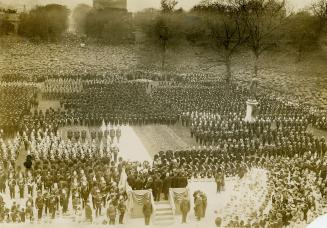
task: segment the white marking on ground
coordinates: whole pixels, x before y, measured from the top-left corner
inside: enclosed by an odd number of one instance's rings
[[[120,152],[119,156],[123,157],[125,159],[123,160],[137,161],[144,162],[142,161],[147,161],[151,162],[152,158],[147,150],[137,135],[132,127],[128,126],[123,126],[121,127],[122,131],[122,136],[121,136],[119,144]]]

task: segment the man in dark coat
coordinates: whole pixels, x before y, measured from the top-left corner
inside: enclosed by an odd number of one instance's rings
[[[90,192],[89,189],[88,184],[85,180],[83,183],[82,181],[82,186],[80,192],[81,192],[81,196],[83,201],[82,202],[82,207],[84,208],[86,204],[86,203],[88,200]]]
[[[110,225],[114,225],[115,224],[116,216],[116,210],[115,206],[111,203],[110,203],[108,208],[107,211],[107,218],[109,219],[109,223]]]
[[[216,188],[216,192],[219,193],[221,191],[222,183],[221,173],[217,173],[215,176]]]
[[[206,213],[207,205],[207,197],[203,192],[201,195],[203,208],[202,211],[203,209],[202,217],[204,218]]]
[[[135,190],[141,190],[143,188],[143,184],[141,179],[138,177],[137,177],[135,181]]]
[[[19,192],[20,198],[23,199],[24,197],[25,182],[24,178],[22,177],[20,178],[19,178],[18,182]]]
[[[165,199],[166,200],[168,200],[169,188],[171,188],[172,183],[172,179],[169,175],[169,173],[167,173],[165,178],[163,182],[163,191]]]
[[[127,178],[127,182],[132,189],[135,190],[135,178],[133,174],[129,174]]]
[[[158,177],[157,176],[154,182],[154,193],[155,201],[160,201],[160,196],[162,191],[163,185],[163,184],[162,180]]]
[[[42,213],[44,204],[44,200],[42,195],[41,192],[38,192],[38,194],[35,200],[35,205],[38,211],[38,219],[40,220],[42,217]]]
[[[181,202],[180,204],[180,208],[182,215],[182,223],[186,223],[187,214],[190,210],[190,201],[186,198],[188,197],[184,197]]]
[[[151,203],[150,200],[146,200],[146,201],[143,206],[143,212],[145,220],[145,225],[149,225],[151,215],[153,212],[153,208]]]
[[[123,197],[121,195],[121,200],[120,198],[118,206],[119,216],[119,224],[123,224],[124,215],[126,211],[127,208]]]
[[[182,173],[182,177],[181,175],[180,179],[179,183],[180,181],[179,185],[182,189],[183,188],[187,187],[188,183],[188,181],[185,173]]]
[[[95,203],[96,213],[96,217],[101,216],[102,199],[102,196],[99,190],[98,190],[95,197]]]
[[[15,188],[16,184],[16,180],[13,178],[9,178],[8,183],[9,188],[10,192],[10,195],[11,199],[15,199],[15,194],[16,190]]]
[[[195,205],[194,209],[195,211],[195,215],[198,220],[202,220],[201,219],[203,216],[203,204],[202,197],[199,195],[197,195],[195,199]]]
[[[178,180],[179,182],[178,178],[179,179],[177,175],[174,175],[172,178],[171,187],[174,188],[178,188]]]
[[[56,199],[55,195],[51,195],[49,198],[49,211],[51,215],[52,220],[53,219],[55,218],[56,210]]]
[[[87,133],[86,130],[82,130],[81,136],[83,144],[85,142]]]
[[[31,155],[27,155],[26,157],[26,161],[24,163],[25,168],[27,169],[31,169],[32,167],[32,159]]]
[[[93,220],[92,211],[92,210],[88,201],[87,200],[85,207],[85,213],[86,221],[90,222],[91,224]]]

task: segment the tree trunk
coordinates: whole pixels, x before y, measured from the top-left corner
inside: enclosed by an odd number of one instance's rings
[[[164,81],[166,81],[165,67],[166,59],[166,50],[164,47],[162,55],[162,59],[161,66],[162,74],[164,74]]]
[[[226,74],[226,78],[225,78],[227,82],[231,82],[232,77],[231,68],[231,61],[230,54],[226,54],[225,58]]]
[[[259,55],[255,55],[254,71],[254,77],[257,78],[258,76],[258,69],[259,59]]]

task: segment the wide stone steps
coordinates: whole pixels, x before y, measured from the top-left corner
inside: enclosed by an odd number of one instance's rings
[[[154,212],[154,224],[157,225],[169,225],[174,224],[175,220],[174,214],[170,204],[168,201],[161,201],[159,202],[155,202],[156,208]]]

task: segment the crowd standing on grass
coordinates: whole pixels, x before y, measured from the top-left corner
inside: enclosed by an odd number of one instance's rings
[[[148,81],[135,81],[103,79],[85,80],[73,78],[55,78],[46,80],[41,87],[42,96],[47,99],[58,99],[61,107],[38,110],[38,88],[35,83],[19,82],[1,82],[1,106],[0,110],[2,131],[0,145],[1,177],[0,220],[6,222],[42,221],[46,218],[54,219],[58,217],[73,216],[92,223],[96,219],[105,217],[106,224],[123,223],[126,210],[127,193],[120,183],[121,172],[126,172],[128,185],[134,190],[151,189],[155,202],[168,198],[169,188],[187,187],[190,179],[206,178],[214,180],[217,185],[217,193],[224,191],[225,178],[234,177],[241,179],[253,168],[261,168],[269,171],[267,199],[255,216],[249,213],[247,220],[240,217],[226,220],[218,215],[217,223],[238,227],[276,227],[309,223],[327,208],[326,186],[327,164],[325,160],[327,148],[325,138],[315,136],[309,129],[310,125],[323,129],[327,118],[322,114],[312,113],[306,105],[295,104],[263,90],[259,92],[257,98],[259,105],[256,111],[257,122],[249,123],[244,121],[248,91],[244,86],[223,81],[206,81],[204,76],[200,82],[194,80],[154,84]],[[150,124],[179,124],[189,129],[190,135],[200,147],[177,151],[159,151],[152,162],[124,161],[119,154],[119,137],[125,133],[121,131],[121,125],[147,125]],[[199,220],[205,217],[207,198],[205,192],[195,192],[194,196],[195,216]],[[110,128],[92,132],[88,135],[85,131],[69,130],[65,136],[58,134],[60,127],[75,126],[100,126],[104,124]],[[31,167],[16,167],[16,160],[22,151],[26,152],[33,161]],[[183,211],[189,212],[187,203],[183,203]]]

